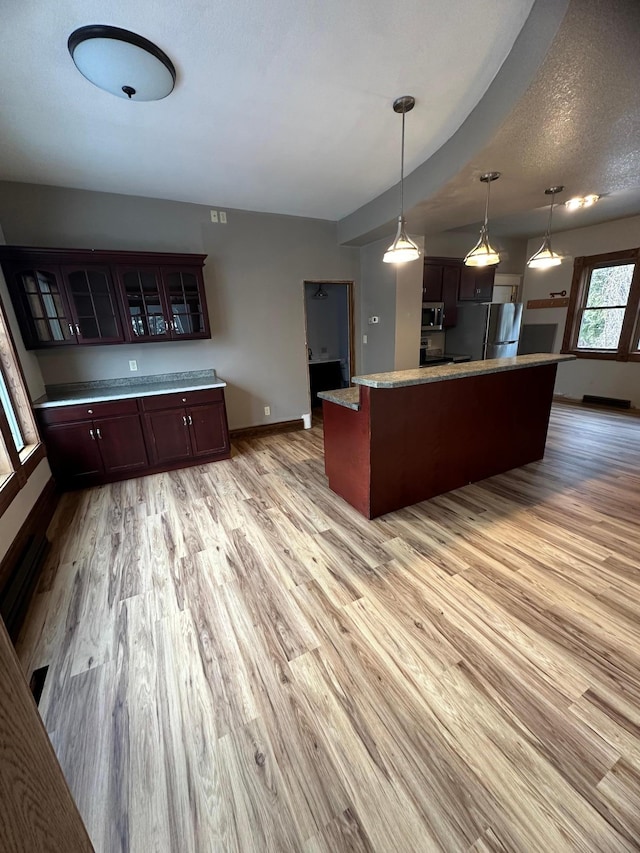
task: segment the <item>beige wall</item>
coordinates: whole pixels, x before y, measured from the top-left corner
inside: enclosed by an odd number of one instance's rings
[[[553,236],[553,249],[567,258],[560,266],[545,270],[526,269],[523,284],[524,301],[549,297],[549,293],[565,290],[570,293],[573,270],[573,258],[581,256],[603,253],[638,247],[640,243],[640,217],[631,217],[594,226],[558,233]],[[630,399],[634,407],[640,407],[640,363],[624,363],[586,359],[579,359],[574,362],[559,365],[555,392],[573,399],[581,399],[584,394]],[[558,324],[553,350],[560,351],[568,309],[525,309],[523,322],[529,324]],[[540,247],[541,237],[537,236],[529,241],[527,252],[529,256]]]
[[[359,250],[340,247],[337,243],[335,222],[227,209],[228,225],[212,224],[209,206],[121,195],[5,182],[0,185],[0,217],[8,243],[42,246],[206,253],[205,280],[212,333],[212,340],[101,347],[82,347],[43,352],[37,356],[46,384],[129,376],[128,359],[138,360],[138,376],[214,367],[229,384],[226,394],[230,428],[236,428],[300,418],[309,407],[303,280],[356,280]],[[263,414],[266,404],[272,409],[269,418]]]

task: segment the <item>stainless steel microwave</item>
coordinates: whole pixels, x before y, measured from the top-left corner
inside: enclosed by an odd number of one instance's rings
[[[443,328],[444,312],[444,302],[422,302],[421,331],[441,330]]]

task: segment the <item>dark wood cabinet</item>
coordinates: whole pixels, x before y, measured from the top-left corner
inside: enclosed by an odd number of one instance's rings
[[[50,347],[63,346],[76,343],[75,329],[72,324],[72,317],[62,282],[62,272],[58,266],[25,261],[25,263],[2,263],[3,268],[26,348]]]
[[[140,418],[138,414],[98,419],[93,422],[97,443],[103,463],[103,470],[107,474],[123,473],[145,468],[149,465]]]
[[[76,486],[87,485],[102,473],[102,460],[91,421],[54,425],[44,429],[43,434],[50,466],[57,482],[63,485],[72,484]]]
[[[62,266],[62,285],[65,290],[72,318],[76,344],[105,344],[123,342],[123,337],[115,287],[108,266]]]
[[[194,339],[211,337],[202,269],[206,255],[49,249],[0,246],[0,257],[26,346],[30,349],[69,345],[115,344]]]
[[[422,296],[423,302],[433,302],[442,301],[443,269],[443,265],[439,263],[432,263],[425,259],[424,266]]]
[[[494,280],[495,276],[495,265],[490,267],[467,267],[463,265],[461,273],[459,292],[459,301],[476,301],[487,302],[492,300]]]
[[[218,389],[155,396],[142,400],[146,412],[145,420],[150,442],[152,456],[157,463],[168,462],[187,457],[209,457],[213,455],[228,454],[230,448],[224,399],[222,392]]]
[[[153,461],[157,463],[167,463],[188,457],[191,453],[191,445],[186,414],[184,410],[178,409],[174,410],[154,412],[145,416],[147,432],[151,439],[150,444]]]
[[[457,319],[457,309],[458,293],[461,273],[462,259],[431,257],[424,260],[423,291],[423,301],[442,301],[444,305],[443,325],[445,329],[456,325]]]
[[[431,256],[424,259],[423,289],[423,301],[444,301],[444,316],[443,325],[445,329],[455,326],[457,322],[457,301],[477,301],[484,302],[492,300],[496,266],[482,268],[465,266],[463,259]]]
[[[231,453],[223,389],[216,388],[147,396],[137,399],[121,399],[101,402],[49,407],[36,410],[53,473],[59,485],[65,488],[76,488],[227,458]]]
[[[118,410],[118,400],[113,403],[90,406],[76,406],[42,410],[45,414],[40,416],[40,422],[44,422],[43,435],[51,467],[57,481],[63,485],[77,486],[90,485],[105,478],[112,479],[149,466],[141,422],[135,401],[121,401],[125,410],[133,407],[137,414],[127,414],[110,417],[91,417],[92,413]],[[72,420],[79,416],[86,419],[78,421]]]

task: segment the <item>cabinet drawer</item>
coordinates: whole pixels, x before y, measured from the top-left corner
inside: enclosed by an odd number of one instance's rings
[[[53,424],[68,423],[83,420],[91,420],[95,418],[133,414],[138,414],[137,400],[132,398],[111,401],[51,407],[37,410],[39,421],[44,424]]]
[[[198,390],[148,396],[141,399],[142,406],[144,411],[156,411],[174,408],[207,403],[220,402],[223,400],[223,389],[219,388],[211,389]]]

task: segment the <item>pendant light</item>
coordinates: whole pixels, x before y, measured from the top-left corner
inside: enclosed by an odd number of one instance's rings
[[[500,260],[500,256],[497,250],[492,247],[489,241],[488,230],[488,219],[490,188],[491,183],[499,178],[501,173],[497,172],[488,172],[480,176],[480,181],[487,184],[487,191],[484,222],[480,232],[480,237],[477,243],[474,247],[467,255],[464,260],[465,265],[483,267],[497,264]]]
[[[323,289],[323,285],[321,282],[318,288],[311,298],[315,300],[325,300],[329,297],[329,293]]]
[[[564,190],[564,186],[554,186],[545,190],[545,195],[551,195],[551,201],[547,229],[541,246],[538,250],[527,262],[528,267],[545,269],[554,266],[559,265],[563,259],[563,257],[553,252],[550,241],[551,228],[553,207],[556,194]]]
[[[401,172],[401,209],[396,236],[393,242],[382,258],[385,263],[403,263],[419,259],[420,254],[419,248],[406,233],[404,214],[404,194],[403,190],[404,168],[405,114],[413,109],[416,99],[412,96],[403,96],[396,99],[393,104],[394,112],[402,114]]]

